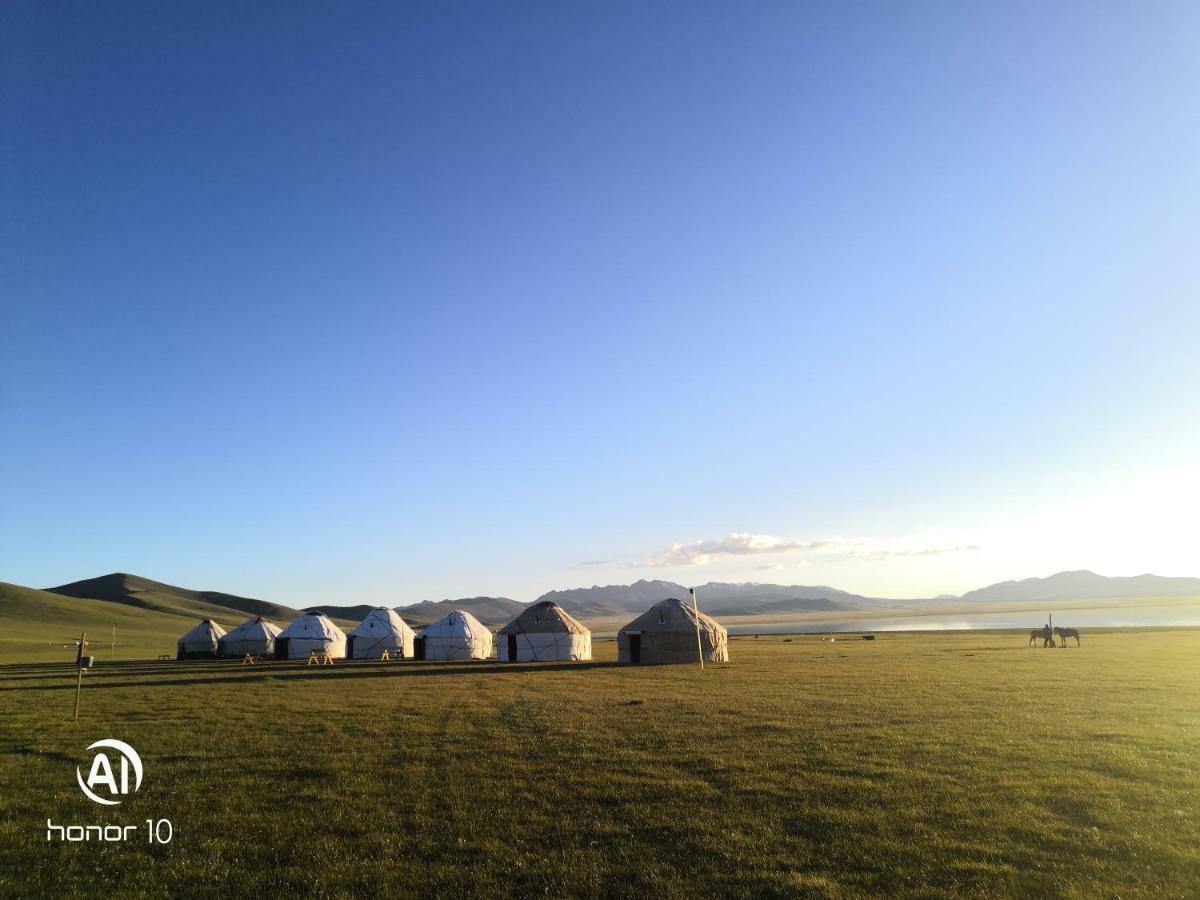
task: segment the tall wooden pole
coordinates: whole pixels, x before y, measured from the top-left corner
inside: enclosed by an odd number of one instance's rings
[[[110,655],[115,657],[115,651],[116,633],[117,627],[114,622],[112,633],[112,642],[111,646]]]
[[[699,612],[695,588],[689,588],[693,604],[693,608],[695,616],[695,623],[697,640],[699,664],[702,671],[704,667],[704,662],[701,636]]]
[[[78,720],[83,669],[83,657],[86,652],[86,632],[83,632],[80,639],[79,652],[77,656],[77,688],[74,707],[74,720]]]

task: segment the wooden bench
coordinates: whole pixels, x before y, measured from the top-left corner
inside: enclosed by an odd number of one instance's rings
[[[333,659],[328,650],[314,650],[310,651],[309,657],[305,665],[333,665]]]
[[[161,654],[157,657],[159,661],[169,661],[172,659],[169,654]]]

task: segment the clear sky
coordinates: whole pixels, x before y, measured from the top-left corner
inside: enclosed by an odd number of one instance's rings
[[[529,601],[546,589],[653,578],[821,584],[884,596],[924,596],[1070,568],[1200,576],[1200,6],[1194,3],[605,3],[158,4],[6,2],[0,16],[0,579],[41,587],[116,570],[288,603],[403,602],[490,593]]]

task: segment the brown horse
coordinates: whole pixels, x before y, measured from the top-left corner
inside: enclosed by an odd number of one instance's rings
[[[1030,630],[1028,646],[1033,646],[1039,638],[1043,641],[1043,647],[1050,647],[1055,646],[1053,639],[1051,628],[1047,625],[1037,629]]]
[[[1070,628],[1054,627],[1054,634],[1060,638],[1060,647],[1066,647],[1068,638],[1073,638],[1077,641],[1077,646],[1081,646],[1079,629],[1074,628]]]

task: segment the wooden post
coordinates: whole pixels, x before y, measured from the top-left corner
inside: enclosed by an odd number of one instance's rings
[[[115,651],[116,633],[117,627],[114,622],[112,633],[112,641],[110,653],[115,659]]]
[[[702,643],[700,625],[699,612],[695,588],[689,588],[693,604],[693,608],[695,615],[695,622],[698,651],[698,657],[701,670],[703,670],[704,666]]]
[[[79,650],[77,657],[77,690],[75,699],[73,719],[77,721],[79,712],[81,690],[83,669],[83,657],[86,652],[86,632],[82,632],[80,641]]]

